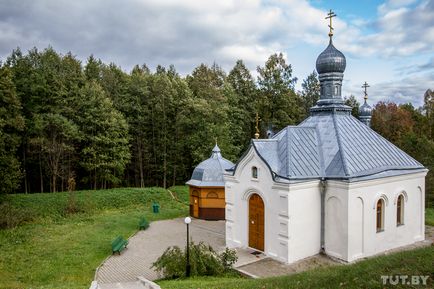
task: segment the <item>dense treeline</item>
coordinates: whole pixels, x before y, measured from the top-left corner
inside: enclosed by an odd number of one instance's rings
[[[427,206],[434,206],[434,92],[428,89],[424,96],[424,106],[415,110],[412,104],[404,104],[398,105],[394,103],[388,103],[380,102],[375,105],[372,118],[372,128],[416,159],[430,170],[426,179],[426,194]]]
[[[41,51],[34,49],[24,54],[17,48],[0,66],[0,131],[0,182],[1,192],[33,192],[66,190],[69,178],[75,178],[78,188],[106,188],[116,186],[168,186],[185,182],[196,164],[208,156],[216,139],[226,158],[235,161],[246,148],[254,132],[256,112],[261,116],[261,137],[266,137],[266,130],[278,130],[289,124],[297,124],[307,116],[310,108],[319,98],[319,83],[315,71],[302,82],[302,92],[296,92],[294,86],[297,80],[292,74],[292,68],[280,54],[271,55],[264,65],[257,68],[258,76],[256,81],[240,59],[227,75],[217,64],[210,66],[201,64],[187,77],[180,76],[172,65],[168,68],[159,66],[152,72],[146,65],[136,66],[128,74],[115,64],[106,64],[91,55],[84,65],[70,53],[62,55],[50,48]],[[428,90],[424,108],[415,109],[411,105],[377,104],[372,127],[429,167],[433,166],[434,109],[432,92]],[[358,101],[352,96],[345,100],[355,108],[353,112],[356,116]]]

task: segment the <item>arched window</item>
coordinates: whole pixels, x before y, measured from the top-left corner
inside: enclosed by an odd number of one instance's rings
[[[252,178],[253,178],[257,179],[258,177],[258,171],[257,167],[253,166],[252,169]]]
[[[404,223],[404,197],[402,194],[398,196],[397,203],[397,226],[405,224]]]
[[[212,191],[207,194],[207,198],[210,198],[208,199],[213,198],[218,198],[218,194],[215,192]]]
[[[376,228],[377,232],[380,232],[384,230],[384,201],[383,199],[379,199],[377,202],[376,211]]]

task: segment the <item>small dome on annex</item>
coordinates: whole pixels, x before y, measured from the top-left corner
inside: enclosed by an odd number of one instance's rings
[[[217,144],[214,147],[210,158],[201,162],[194,170],[191,179],[185,184],[195,186],[218,187],[224,187],[224,182],[223,175],[226,170],[231,168],[235,165],[228,160],[222,157],[220,149]]]
[[[225,220],[225,184],[223,176],[226,170],[233,168],[234,164],[228,160],[222,157],[221,151],[217,144],[214,147],[210,158],[203,161],[194,169],[191,179],[185,183],[189,186],[190,204],[190,216],[201,219],[210,220]]]

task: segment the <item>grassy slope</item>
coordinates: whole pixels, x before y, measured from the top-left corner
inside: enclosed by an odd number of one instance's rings
[[[434,226],[434,208],[426,208],[425,217],[425,224],[427,225]]]
[[[96,268],[111,252],[110,242],[118,235],[128,237],[136,231],[139,218],[144,215],[150,220],[173,218],[188,214],[187,206],[172,200],[169,194],[165,190],[154,188],[142,189],[130,188],[101,191],[78,192],[76,196],[78,202],[87,209],[87,213],[71,215],[64,214],[68,197],[67,193],[23,195],[15,195],[7,196],[7,201],[16,207],[28,207],[36,219],[32,222],[14,229],[0,230],[0,288],[88,288],[92,279]],[[151,206],[153,199],[161,204],[161,214],[152,214]]]
[[[178,200],[188,205],[189,203],[189,190],[188,186],[173,186],[168,189],[178,198]]]
[[[96,267],[110,254],[110,241],[119,234],[127,237],[136,231],[139,218],[144,215],[150,220],[171,218],[186,215],[189,209],[181,203],[173,201],[165,190],[154,188],[141,189],[132,188],[99,191],[81,191],[76,194],[77,202],[88,212],[74,215],[65,215],[65,208],[68,202],[68,193],[2,196],[15,207],[26,208],[36,220],[14,229],[0,230],[0,288],[88,288]],[[372,259],[349,266],[316,270],[287,277],[265,279],[261,281],[229,278],[201,278],[190,280],[161,282],[164,288],[289,288],[297,287],[314,288],[334,288],[343,282],[345,288],[358,287],[352,283],[344,283],[357,277],[365,287],[379,286],[379,276],[382,272],[391,274],[406,273],[423,275],[426,270],[432,268],[433,252],[432,248],[425,249]],[[170,188],[182,202],[188,203],[188,190],[185,185]],[[162,205],[160,215],[151,214],[151,204],[154,199]],[[426,220],[427,224],[434,225],[434,209],[427,209]],[[334,275],[338,281],[327,280]]]
[[[401,252],[386,256],[382,256],[369,259],[350,265],[346,265],[323,268],[288,276],[260,279],[220,278],[208,277],[204,277],[187,280],[159,281],[159,283],[163,289],[185,289],[189,288],[194,289],[198,288],[207,289],[255,289],[324,288],[413,288],[406,285],[386,286],[382,285],[381,275],[429,275],[428,286],[423,288],[432,288],[434,279],[433,267],[434,253],[434,247],[427,247],[411,251]]]

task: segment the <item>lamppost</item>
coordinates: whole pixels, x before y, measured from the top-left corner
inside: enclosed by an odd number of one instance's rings
[[[191,223],[191,219],[190,217],[186,217],[184,220],[185,223],[187,227],[187,243],[186,260],[186,277],[190,277],[190,267],[189,244],[189,224]]]

